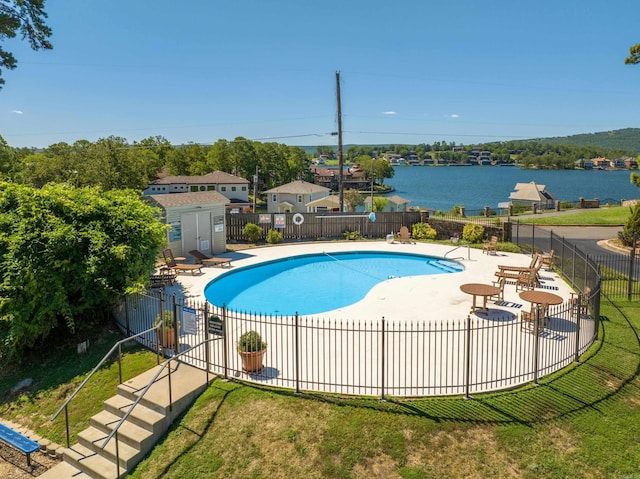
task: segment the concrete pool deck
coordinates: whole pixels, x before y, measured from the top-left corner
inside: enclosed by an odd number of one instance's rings
[[[204,302],[204,288],[215,277],[233,269],[266,261],[303,254],[366,250],[370,251],[414,253],[439,257],[458,261],[464,268],[463,272],[391,279],[378,284],[367,295],[364,299],[350,306],[313,315],[336,319],[388,319],[409,321],[431,319],[462,319],[469,315],[473,297],[460,291],[460,285],[467,283],[482,283],[491,285],[496,279],[495,274],[499,265],[528,266],[531,259],[529,255],[502,252],[492,255],[484,254],[481,249],[424,243],[403,244],[398,242],[390,243],[379,241],[360,241],[356,242],[329,242],[293,243],[228,252],[220,256],[232,258],[231,268],[203,267],[203,274],[193,276],[187,272],[179,274],[177,280],[180,287],[167,288],[167,294],[180,289],[185,298]],[[506,284],[504,290],[504,302],[497,304],[492,300],[488,300],[489,314],[479,313],[474,315],[481,319],[517,315],[523,310],[529,310],[530,304],[520,298],[513,284]],[[561,296],[565,301],[569,299],[572,289],[554,272],[541,268],[540,273],[542,282],[540,288]],[[306,289],[311,293],[322,286],[314,283],[312,277]]]

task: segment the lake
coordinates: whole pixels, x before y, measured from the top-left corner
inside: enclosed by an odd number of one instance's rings
[[[498,203],[508,202],[510,193],[514,191],[516,183],[527,183],[533,181],[544,186],[559,201],[578,202],[579,198],[600,200],[601,204],[619,204],[621,200],[640,198],[640,188],[630,183],[630,170],[529,170],[511,166],[506,167],[492,166],[401,166],[394,168],[395,173],[393,178],[385,180],[385,184],[395,187],[394,194],[411,201],[409,206],[431,208],[437,210],[448,211],[456,205],[463,205],[469,211],[480,210],[486,205],[493,209],[498,209]]]

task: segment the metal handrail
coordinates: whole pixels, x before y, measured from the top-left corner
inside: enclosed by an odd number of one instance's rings
[[[116,425],[100,446],[100,449],[104,449],[111,439],[118,431],[118,430],[127,419],[133,410],[138,404],[156,381],[160,375],[169,364],[172,361],[190,352],[206,343],[214,340],[217,338],[209,338],[202,341],[197,344],[166,360],[155,375],[144,388],[142,392],[134,402],[129,409]],[[171,389],[169,389],[169,394],[171,394]],[[171,406],[171,401],[169,401],[169,406]],[[207,368],[207,376],[209,372]]]
[[[98,364],[76,389],[59,409],[56,413],[52,416],[51,421],[55,420],[62,411],[68,404],[78,393],[84,386],[96,371],[105,363],[108,358],[114,351],[118,347],[119,347],[126,342],[137,337],[148,333],[156,329],[156,327],[154,327],[124,339],[117,342]],[[120,379],[121,381],[121,374]]]

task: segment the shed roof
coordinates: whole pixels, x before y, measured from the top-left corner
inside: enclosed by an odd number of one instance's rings
[[[218,192],[212,191],[208,191],[206,192],[194,192],[153,195],[147,196],[163,208],[185,206],[191,206],[207,204],[228,204],[230,200]]]

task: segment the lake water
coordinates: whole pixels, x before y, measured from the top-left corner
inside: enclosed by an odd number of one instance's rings
[[[516,183],[527,183],[533,181],[544,186],[559,201],[577,202],[579,198],[590,199],[598,198],[602,204],[619,204],[621,200],[640,198],[640,189],[630,182],[630,170],[528,170],[517,167],[477,166],[402,166],[394,168],[395,174],[393,178],[385,180],[385,184],[395,187],[395,194],[412,202],[408,206],[431,208],[437,210],[448,211],[456,205],[463,205],[468,211],[481,210],[485,205],[497,210],[499,203],[508,202],[510,193],[514,191]]]

